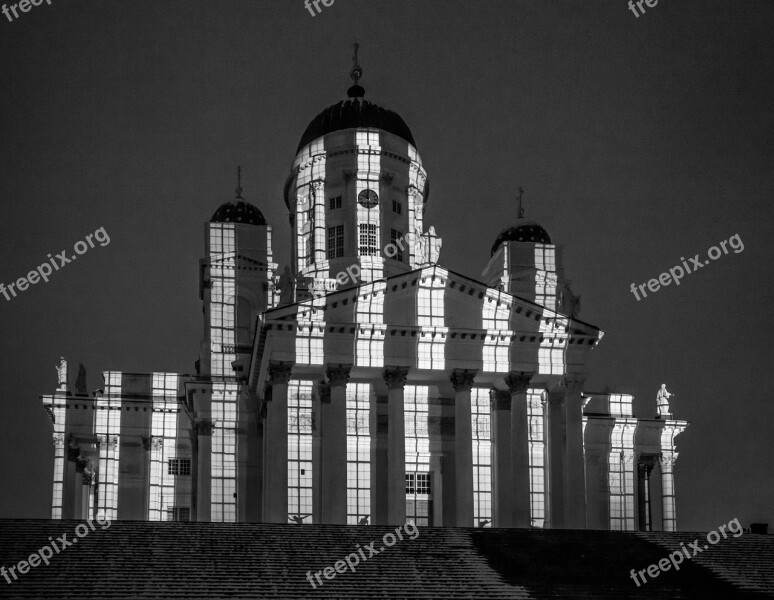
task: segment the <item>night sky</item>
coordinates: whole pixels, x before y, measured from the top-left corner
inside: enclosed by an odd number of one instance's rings
[[[289,259],[290,230],[281,190],[307,122],[347,93],[353,41],[358,40],[366,98],[398,112],[411,128],[433,186],[424,221],[443,237],[440,265],[479,280],[497,233],[516,218],[516,191],[523,186],[526,216],[541,223],[564,250],[565,272],[582,298],[581,318],[607,332],[589,360],[587,390],[632,392],[638,416],[654,417],[656,391],[664,381],[674,394],[674,416],[692,423],[677,440],[680,457],[675,467],[680,530],[709,530],[729,521],[774,523],[774,394],[771,258],[774,254],[773,217],[774,2],[766,1],[663,0],[636,18],[623,1],[391,1],[337,0],[313,18],[300,0],[146,1],[51,0],[10,22],[0,14],[0,207],[0,281],[7,285],[103,226],[111,238],[10,301],[0,298],[0,517],[49,517],[53,460],[51,424],[37,396],[55,391],[57,357],[68,358],[72,384],[80,361],[88,368],[88,390],[102,387],[102,370],[193,372],[203,328],[197,265],[203,253],[203,223],[234,194],[236,164],[242,164],[244,197],[258,206],[274,229],[274,256],[282,269]],[[629,289],[737,234],[745,251],[727,255],[638,302]]]

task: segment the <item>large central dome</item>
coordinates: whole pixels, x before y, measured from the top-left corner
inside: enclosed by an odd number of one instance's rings
[[[307,127],[300,141],[297,152],[310,142],[332,132],[352,128],[376,128],[393,134],[416,146],[413,136],[407,124],[398,114],[368,101],[362,97],[363,89],[359,86],[352,86],[349,91],[350,97],[327,108],[314,118]]]

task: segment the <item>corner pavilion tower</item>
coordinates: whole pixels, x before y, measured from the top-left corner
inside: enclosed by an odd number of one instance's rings
[[[52,518],[86,518],[99,513],[113,519],[399,524],[411,519],[419,525],[676,530],[673,466],[677,456],[675,438],[688,424],[682,420],[633,417],[631,394],[590,392],[584,388],[586,355],[600,342],[603,332],[578,318],[579,303],[564,275],[561,250],[542,226],[520,215],[497,236],[480,282],[438,264],[441,240],[423,218],[431,187],[410,129],[399,115],[367,100],[356,62],[347,98],[322,111],[303,132],[284,190],[293,241],[289,265],[281,276],[272,254],[272,230],[257,207],[238,196],[220,207],[205,228],[205,257],[199,267],[205,331],[195,374],[104,372],[105,387],[88,395],[81,378],[72,391],[63,363],[57,392],[41,398],[53,421],[54,459]]]

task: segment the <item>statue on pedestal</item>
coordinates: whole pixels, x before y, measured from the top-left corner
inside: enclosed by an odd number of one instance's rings
[[[67,390],[67,362],[64,357],[60,357],[58,366],[55,367],[57,372],[58,380],[58,390]]]
[[[666,418],[672,416],[670,410],[669,401],[669,397],[674,394],[667,391],[666,384],[662,384],[657,394],[658,418]]]

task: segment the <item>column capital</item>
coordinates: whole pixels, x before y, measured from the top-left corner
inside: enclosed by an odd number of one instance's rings
[[[660,456],[658,460],[661,466],[664,467],[666,466],[671,467],[675,464],[678,456],[678,452],[673,452],[671,453],[665,453]]]
[[[331,363],[326,364],[326,373],[330,386],[346,386],[350,377],[350,372],[352,368],[353,364],[345,364],[339,363],[337,364]]]
[[[580,374],[566,374],[562,379],[560,385],[568,390],[572,391],[577,392],[581,391],[586,379],[586,375]]]
[[[311,182],[311,187],[317,191],[321,190],[324,186],[324,182],[325,183],[323,179],[316,179]]]
[[[196,421],[194,426],[197,436],[211,436],[214,428],[214,425],[211,420],[207,419],[202,419]],[[158,448],[160,448],[162,444],[158,444]]]
[[[271,385],[282,384],[287,384],[290,380],[293,363],[284,361],[270,361],[268,369],[268,380]]]
[[[520,393],[525,393],[529,386],[531,380],[535,373],[534,372],[518,371],[510,371],[505,378],[505,382],[508,386],[511,394]]]
[[[500,390],[494,388],[490,390],[490,399],[492,410],[510,410],[511,406],[511,392],[508,390]]]
[[[403,389],[406,383],[409,367],[399,366],[388,366],[384,368],[383,375],[386,384],[389,390],[398,389]]]
[[[456,392],[461,392],[470,391],[473,385],[475,377],[478,371],[477,369],[454,369],[450,375],[450,380]]]
[[[566,391],[566,388],[560,385],[558,385],[546,390],[546,396],[545,400],[548,405],[559,405],[564,403]]]

